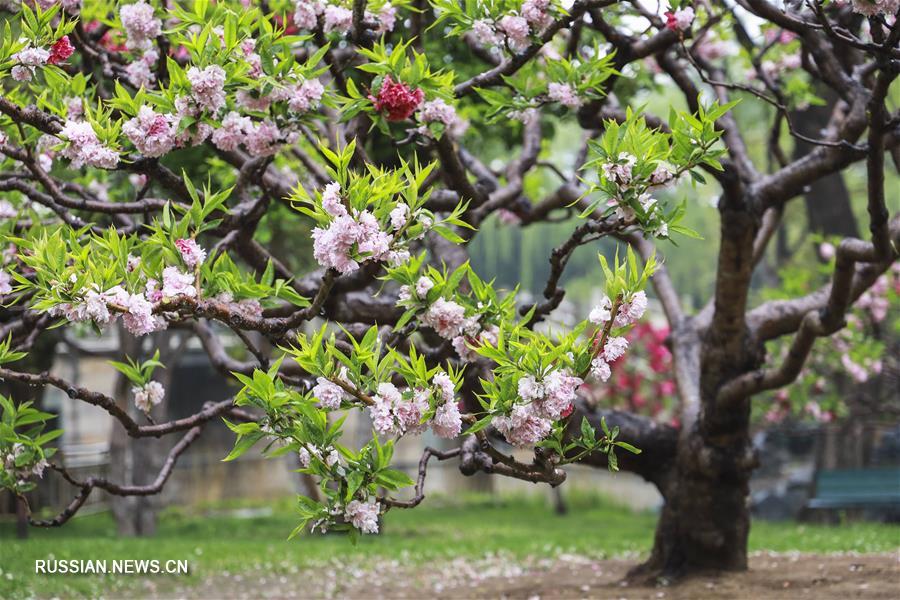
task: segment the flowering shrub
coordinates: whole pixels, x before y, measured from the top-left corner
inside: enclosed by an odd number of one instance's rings
[[[495,2],[312,0],[162,2],[158,0],[30,0],[9,5],[0,48],[0,301],[0,380],[53,387],[104,410],[133,438],[179,435],[153,484],[127,487],[98,476],[79,481],[59,461],[49,466],[79,490],[71,504],[41,526],[62,525],[97,487],[117,495],[157,494],[181,456],[211,420],[225,419],[237,439],[228,461],[257,446],[268,456],[292,455],[322,485],[319,498],[299,498],[299,528],[375,534],[389,508],[412,508],[423,500],[428,461],[458,459],[462,473],[484,472],[559,486],[573,461],[634,470],[656,484],[669,502],[661,531],[688,532],[652,555],[664,565],[740,566],[747,552],[711,545],[746,538],[745,503],[736,502],[752,469],[745,428],[751,397],[796,379],[815,339],[841,330],[847,310],[859,297],[873,316],[882,313],[881,283],[867,291],[896,260],[900,228],[885,206],[884,154],[897,145],[896,117],[886,99],[896,72],[896,1],[774,7],[764,0],[741,3],[755,25],[748,31],[729,6],[676,1],[656,9],[604,0],[499,0]],[[159,356],[130,357],[112,365],[131,382],[131,406],[48,373],[30,373],[21,361],[45,331],[62,326],[76,335],[98,335],[116,322],[136,339],[170,328],[194,335],[219,370],[242,386],[235,398],[211,399],[192,416],[156,423],[167,392],[153,376]],[[822,177],[866,159],[871,239],[842,241],[828,267],[833,284],[810,294],[748,306],[751,277],[788,202]],[[607,390],[636,341],[630,332],[645,316],[649,278],[671,327],[668,342],[679,370],[677,428],[584,401],[585,385]],[[573,217],[568,237],[551,252],[547,284],[534,302],[497,287],[467,262],[467,245],[493,214],[522,227]],[[714,296],[698,314],[688,315],[655,246],[696,234],[685,225],[685,186],[715,186],[721,229]],[[2,399],[2,486],[22,495],[52,456],[40,424],[49,417],[18,401]],[[611,261],[600,255],[595,281],[606,296],[568,328],[543,325],[565,297],[561,280],[574,250],[609,235],[629,246]],[[458,442],[446,450],[425,449],[415,479],[391,466],[396,440],[426,432]],[[740,98],[758,121],[772,119],[769,165],[756,165],[733,110]],[[841,98],[816,139],[796,133],[791,111],[822,102],[823,85]],[[637,106],[642,98],[679,92],[686,107],[661,118]],[[857,378],[876,368],[876,352],[848,346],[841,363]],[[350,412],[371,420],[372,437],[351,445],[343,425]],[[790,334],[790,349],[779,365],[763,364],[764,343]],[[707,498],[721,514],[697,523],[693,498]],[[815,146],[810,154],[788,162],[785,137]],[[545,139],[552,129],[561,132],[567,152],[556,153]]]
[[[896,407],[890,389],[884,398],[867,398],[869,393],[863,389],[865,384],[878,377],[890,366],[896,367],[896,360],[890,349],[900,331],[900,263],[895,263],[888,272],[877,277],[873,285],[861,295],[854,310],[847,315],[847,325],[832,337],[804,366],[796,383],[771,395],[769,404],[759,406],[756,417],[764,424],[776,424],[791,418],[823,423],[831,423],[847,417],[853,412],[866,414],[872,417],[890,419]],[[783,272],[783,276],[791,279],[793,287],[809,289],[819,277],[834,265],[835,246],[826,240],[818,245],[817,253],[823,263],[818,274],[787,267]],[[777,344],[771,350],[772,360],[783,360],[789,349],[785,344]]]

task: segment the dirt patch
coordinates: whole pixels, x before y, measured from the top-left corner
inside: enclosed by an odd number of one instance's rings
[[[900,554],[852,554],[826,555],[757,553],[751,557],[749,572],[699,576],[667,586],[631,586],[621,582],[628,569],[638,562],[638,558],[597,560],[571,555],[561,555],[553,558],[517,560],[499,554],[476,560],[453,559],[425,568],[404,568],[402,559],[389,561],[376,567],[358,567],[343,571],[332,564],[286,576],[243,574],[239,576],[224,575],[207,581],[199,586],[178,590],[178,597],[219,598],[283,598],[422,599],[426,598],[463,599],[475,598],[546,599],[590,598],[639,600],[650,599],[694,600],[783,599],[807,598],[821,600],[856,598],[873,599],[900,599]]]

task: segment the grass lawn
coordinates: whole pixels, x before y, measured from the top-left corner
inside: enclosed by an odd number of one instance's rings
[[[245,507],[222,506],[186,511],[168,509],[154,538],[118,539],[109,513],[77,518],[59,530],[31,530],[31,538],[25,541],[15,540],[13,523],[0,523],[0,598],[39,596],[110,595],[146,584],[146,576],[100,575],[34,575],[34,559],[188,559],[191,573],[185,576],[155,575],[160,590],[176,585],[185,586],[224,571],[235,573],[251,569],[287,575],[331,561],[363,565],[376,559],[394,559],[410,564],[463,555],[473,557],[502,552],[518,557],[578,553],[601,557],[649,551],[656,516],[646,513],[636,514],[597,497],[571,495],[569,499],[570,514],[557,517],[542,499],[533,497],[483,498],[473,497],[457,500],[432,496],[416,510],[395,510],[387,515],[384,535],[364,537],[356,547],[340,536],[300,536],[289,542],[285,538],[295,525],[290,502],[280,502],[255,515]],[[896,551],[900,545],[900,526],[853,522],[839,527],[757,522],[751,530],[750,550],[820,552],[852,551],[861,552]]]

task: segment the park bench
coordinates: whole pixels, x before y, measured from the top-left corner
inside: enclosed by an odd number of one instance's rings
[[[824,470],[819,472],[816,477],[814,493],[808,504],[809,509],[839,509],[881,507],[900,507],[900,468],[868,468],[866,469]]]

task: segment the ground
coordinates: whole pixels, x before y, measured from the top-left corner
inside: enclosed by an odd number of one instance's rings
[[[502,598],[530,600],[583,598],[643,600],[670,599],[676,600],[787,599],[805,598],[823,600],[854,598],[896,600],[900,586],[900,562],[895,554],[846,554],[834,555],[758,552],[751,557],[750,571],[738,574],[698,576],[673,585],[635,586],[623,583],[626,572],[635,562],[631,559],[594,560],[572,555],[548,559],[515,560],[510,557],[496,556],[476,561],[454,559],[437,566],[405,568],[399,565],[383,566],[376,571],[358,570],[346,582],[331,578],[267,577],[265,573],[248,573],[212,579],[190,588],[177,590],[175,595],[196,598],[362,598],[417,599]]]
[[[724,598],[758,597],[806,597],[791,592],[806,588],[813,597],[881,597],[900,588],[897,553],[900,548],[900,526],[853,522],[839,526],[757,522],[752,526],[750,548],[755,553],[751,572],[720,579],[700,578],[674,588],[623,588],[618,585],[627,568],[642,560],[651,546],[655,516],[648,513],[634,513],[595,496],[576,495],[569,498],[569,515],[555,515],[543,497],[470,497],[453,499],[432,497],[414,511],[391,511],[385,518],[383,535],[365,537],[354,547],[343,537],[332,535],[285,539],[297,520],[289,501],[249,506],[245,504],[167,510],[155,538],[119,539],[108,513],[78,517],[61,529],[33,531],[29,541],[15,541],[13,523],[0,521],[0,598],[55,597],[267,597],[485,597]],[[92,576],[34,575],[35,559],[188,559],[191,573],[179,576]]]

